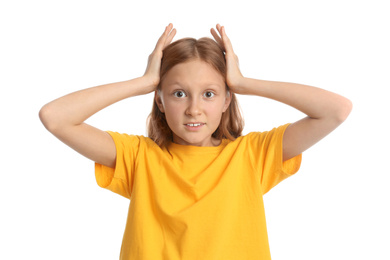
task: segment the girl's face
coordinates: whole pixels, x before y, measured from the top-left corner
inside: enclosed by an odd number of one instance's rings
[[[161,90],[160,94],[156,94],[156,102],[161,112],[165,113],[166,120],[173,133],[173,142],[178,144],[200,146],[216,146],[220,144],[220,141],[212,137],[221,120],[222,113],[226,111],[230,103],[231,95],[227,93],[223,76],[210,65],[203,61],[198,59],[178,64],[168,71],[161,85]]]

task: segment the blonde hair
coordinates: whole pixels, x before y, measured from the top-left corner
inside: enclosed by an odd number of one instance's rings
[[[193,38],[184,38],[174,42],[167,46],[163,51],[163,55],[161,63],[160,76],[160,82],[157,88],[159,92],[161,88],[161,83],[164,79],[167,72],[177,64],[186,62],[191,60],[198,59],[208,63],[213,67],[226,79],[226,63],[224,53],[220,46],[212,39],[205,36],[197,40]],[[229,107],[222,115],[220,123],[218,127],[211,136],[220,140],[225,139],[234,140],[242,134],[244,123],[235,94],[231,93],[232,97]],[[165,146],[172,141],[173,134],[166,121],[165,114],[160,111],[154,98],[152,110],[147,120],[148,136],[160,146]],[[227,84],[226,86],[227,91],[229,91]]]

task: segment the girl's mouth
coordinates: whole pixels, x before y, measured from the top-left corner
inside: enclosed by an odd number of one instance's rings
[[[193,131],[194,131],[198,130],[205,125],[205,123],[201,123],[197,122],[198,123],[190,123],[184,124],[188,130]]]

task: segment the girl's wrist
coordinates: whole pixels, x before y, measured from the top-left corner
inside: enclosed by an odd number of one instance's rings
[[[249,94],[248,91],[247,86],[248,88],[247,79],[248,78],[242,77],[240,79],[236,81],[229,84],[228,85],[229,87],[234,93],[239,94]]]
[[[159,82],[158,80],[150,78],[150,77],[143,75],[140,79],[142,82],[143,89],[145,93],[142,94],[147,94],[156,90]]]

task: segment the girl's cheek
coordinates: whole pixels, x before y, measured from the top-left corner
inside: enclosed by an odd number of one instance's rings
[[[165,109],[166,113],[172,115],[173,117],[177,117],[184,109],[182,105],[178,104],[166,104]]]
[[[174,113],[175,111],[178,112],[180,111],[177,111],[183,109],[183,104],[180,104],[180,102],[174,102],[176,103],[171,103],[167,106],[169,106],[169,110],[173,111]]]

